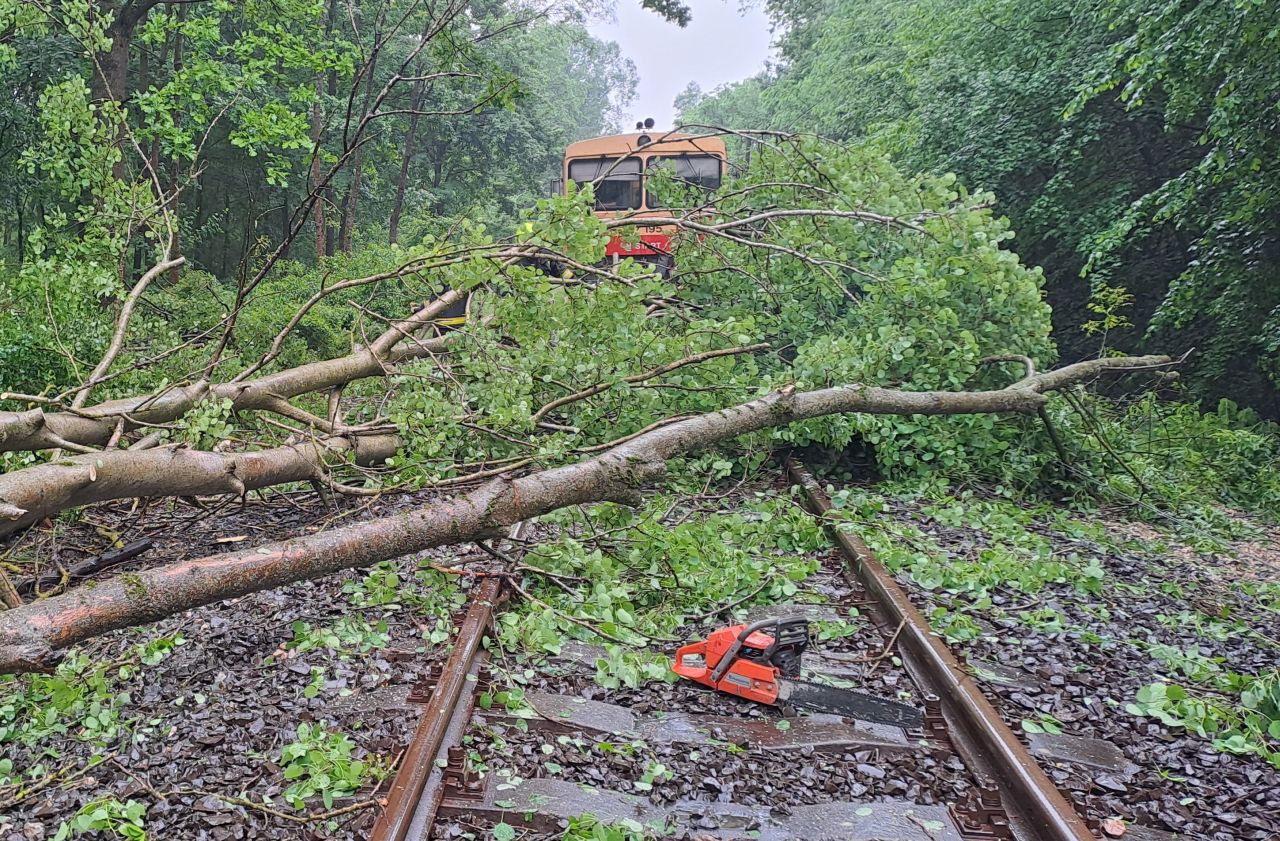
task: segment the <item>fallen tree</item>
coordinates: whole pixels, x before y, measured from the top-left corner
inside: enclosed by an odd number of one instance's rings
[[[498,537],[512,524],[572,505],[609,501],[631,504],[638,500],[641,489],[662,478],[668,459],[754,431],[833,414],[854,413],[909,416],[996,413],[1037,414],[1047,401],[1046,392],[1076,385],[1101,374],[1158,368],[1174,364],[1167,356],[1097,359],[1026,377],[1004,389],[981,391],[908,391],[853,385],[796,393],[788,389],[737,406],[674,421],[641,434],[581,462],[517,477],[501,476],[471,492],[395,515],[253,548],[121,575],[109,581],[0,613],[0,672],[46,671],[56,666],[68,646],[116,629],[153,622],[202,605],[437,547]]]
[[[397,436],[383,433],[314,438],[254,452],[222,453],[196,450],[179,443],[142,450],[111,450],[74,456],[0,475],[0,536],[14,532],[66,509],[108,500],[141,497],[227,495],[243,497],[249,491],[289,482],[307,481],[328,482],[329,471],[352,454],[356,463],[363,466],[380,463],[394,455],[400,444]]]
[[[0,412],[0,452],[61,448],[83,453],[102,446],[124,432],[174,421],[205,400],[230,400],[233,411],[268,411],[330,431],[328,422],[292,406],[288,400],[304,394],[327,391],[364,378],[384,376],[392,365],[409,360],[429,357],[445,350],[445,336],[420,341],[409,339],[391,347],[361,349],[343,357],[314,362],[248,380],[215,384],[203,381],[168,389],[158,394],[110,401],[80,409],[51,412],[38,408],[22,412]],[[406,331],[410,328],[397,326],[395,330]]]
[[[327,484],[340,492],[370,493],[330,483],[328,474],[352,452],[358,466],[369,466],[388,460],[401,445],[396,427],[376,424],[255,451],[230,453],[204,452],[176,443],[159,448],[104,449],[0,474],[0,537],[11,534],[64,510],[115,499],[218,495],[242,496],[249,491],[290,482],[309,481]],[[637,385],[685,367],[724,357],[758,352],[768,348],[766,342],[754,345],[705,351],[623,379],[622,384]],[[607,391],[614,383],[606,382],[547,403],[530,418],[538,426],[552,410]],[[292,369],[274,381],[315,383],[317,379],[298,376],[299,369]],[[260,406],[281,413],[289,412],[274,401]],[[327,372],[345,370],[329,362],[317,363]],[[374,347],[369,352],[381,358],[398,356]],[[332,419],[313,418],[312,428],[323,423],[336,427]],[[429,349],[440,347],[439,340],[422,344]],[[261,385],[248,394],[261,395]]]

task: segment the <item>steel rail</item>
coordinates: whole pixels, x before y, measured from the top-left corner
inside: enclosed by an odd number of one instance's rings
[[[429,776],[436,767],[435,760],[442,747],[451,720],[472,674],[474,662],[502,591],[502,578],[488,577],[483,579],[473,595],[466,615],[458,631],[455,645],[440,673],[440,677],[416,728],[388,794],[387,803],[370,834],[371,841],[406,841]]]
[[[1042,841],[1096,841],[1087,824],[1027,750],[946,645],[930,629],[928,622],[861,539],[836,527],[828,516],[833,504],[808,469],[788,456],[783,462],[792,481],[804,490],[811,512],[823,523],[849,561],[844,568],[876,601],[887,627],[902,627],[896,642],[905,667],[917,684],[942,700],[942,709],[956,748],[965,762],[997,782],[1003,794],[1003,804],[1020,838]]]
[[[441,670],[427,705],[422,714],[390,788],[385,806],[370,834],[370,841],[416,841],[427,838],[443,793],[443,773],[438,760],[460,736],[473,710],[484,635],[491,626],[495,610],[506,597],[506,578],[496,575],[483,578],[471,596],[468,609],[455,637],[454,646]],[[520,538],[526,525],[519,523],[510,530],[511,538]]]

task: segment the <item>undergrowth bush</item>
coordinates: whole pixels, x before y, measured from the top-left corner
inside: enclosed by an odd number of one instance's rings
[[[1226,400],[1207,412],[1200,404],[1146,394],[1125,401],[1076,392],[1052,398],[1047,410],[1067,449],[1067,462],[1054,459],[1043,463],[1037,472],[1018,476],[1015,470],[1000,471],[995,476],[1003,491],[1021,496],[1066,496],[1085,507],[1100,505],[1123,509],[1126,515],[1171,528],[1188,541],[1211,549],[1220,539],[1254,535],[1258,531],[1242,514],[1273,523],[1280,521],[1280,427]]]

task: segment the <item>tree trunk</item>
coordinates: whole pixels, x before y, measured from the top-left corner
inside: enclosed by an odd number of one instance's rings
[[[419,120],[424,83],[419,81],[414,84],[411,101],[411,116],[405,139],[395,198],[389,224],[389,244],[397,244],[399,229],[411,160],[413,155]]]
[[[145,450],[113,450],[77,456],[0,475],[0,536],[10,534],[64,510],[107,500],[164,496],[243,495],[249,491],[288,482],[324,479],[331,466],[343,462],[346,453],[354,451],[356,463],[363,465],[377,464],[394,455],[400,444],[394,435],[375,435],[354,438],[331,437],[291,444],[255,452],[225,454],[195,450],[176,444]]]
[[[310,187],[315,197],[313,212],[315,228],[315,251],[317,264],[326,254],[327,233],[324,208],[325,190],[322,184],[321,143],[323,132],[321,101],[324,89],[324,81],[323,74],[317,74],[315,85],[316,101],[313,105],[311,119],[311,138],[313,146],[310,176]]]
[[[129,62],[129,57],[134,27],[137,21],[132,15],[117,13],[113,21],[106,31],[106,36],[111,39],[111,46],[108,51],[96,56],[90,80],[90,90],[92,101],[122,103],[127,95]]]
[[[180,180],[181,162],[179,157],[173,156],[169,162],[169,183],[170,197],[169,210],[174,220],[172,236],[168,252],[169,258],[181,258],[181,231],[178,222],[181,208],[180,195]],[[172,70],[176,78],[184,68],[184,44],[181,28],[174,34],[173,59]],[[177,7],[177,16],[180,24],[187,20],[188,5],[184,3]],[[169,284],[176,284],[180,278],[180,266],[175,265],[170,271],[168,280]],[[182,113],[174,113],[173,118],[175,125],[181,125]]]
[[[353,230],[355,226],[362,174],[364,145],[360,144],[354,153],[352,159],[352,174],[342,217],[339,241],[339,248],[344,252],[350,252],[352,248]],[[374,50],[368,63],[363,102],[360,115],[361,121],[368,113],[373,92],[374,82],[378,59],[379,33],[374,31]]]
[[[281,216],[280,221],[282,238],[281,242],[285,245],[282,254],[282,258],[287,259],[289,254],[291,238],[290,236],[291,218],[289,207],[289,196],[288,187],[282,188],[281,209]]]
[[[229,191],[224,184],[223,188],[224,204],[224,213],[222,223],[222,246],[220,276],[224,279],[228,277],[228,260],[230,249],[231,215],[231,204]]]
[[[329,0],[325,37],[327,42],[332,41],[338,18],[338,0]],[[332,180],[329,180],[322,189],[322,197],[318,203],[323,203],[332,208],[337,208],[336,191]],[[327,76],[327,92],[331,100],[336,100],[338,93],[338,78],[337,71],[332,69],[326,74],[322,74]],[[336,236],[331,227],[326,226],[323,253],[327,256],[335,255]],[[317,174],[317,181],[322,177]]]
[[[152,622],[203,605],[429,549],[501,536],[510,525],[566,507],[608,501],[635,505],[643,488],[663,477],[668,460],[747,433],[812,418],[841,413],[924,415],[1013,412],[1033,415],[1048,399],[1042,392],[1083,382],[1101,373],[1172,364],[1167,356],[1094,360],[1026,378],[1003,390],[978,392],[909,392],[854,385],[796,394],[788,390],[730,408],[674,422],[635,437],[591,459],[517,478],[500,477],[467,494],[431,503],[414,510],[284,541],[119,576],[109,581],[0,613],[0,673],[52,670],[70,645],[120,628]]]
[[[110,40],[110,48],[104,53],[94,54],[90,80],[90,90],[91,100],[98,103],[114,102],[123,107],[129,91],[129,62],[133,36],[138,25],[160,0],[125,0],[118,7],[107,6],[99,10],[113,17],[105,32],[106,37]],[[113,173],[116,178],[123,180],[127,174],[124,161],[125,156],[121,154],[121,159],[114,164]],[[118,134],[111,141],[118,146],[123,145],[123,137]]]
[[[19,192],[15,203],[16,208],[17,244],[17,265],[20,269],[25,263],[25,238],[23,204],[23,198]]]

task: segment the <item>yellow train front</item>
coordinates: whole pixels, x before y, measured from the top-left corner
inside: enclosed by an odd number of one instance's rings
[[[605,136],[570,144],[565,153],[560,183],[593,184],[596,216],[608,219],[626,218],[635,220],[639,237],[616,234],[607,245],[606,255],[614,264],[626,257],[655,264],[665,275],[672,267],[672,227],[645,223],[646,218],[672,217],[688,209],[663,206],[651,187],[650,180],[659,167],[670,169],[674,182],[692,188],[686,192],[699,202],[719,187],[724,176],[727,160],[725,143],[721,137],[641,130],[633,133]]]
[[[645,220],[687,213],[688,207],[663,206],[649,184],[658,167],[668,168],[675,183],[691,188],[685,192],[699,203],[720,186],[727,166],[727,151],[722,137],[642,130],[631,133],[603,136],[568,145],[554,191],[561,192],[570,180],[580,187],[593,184],[596,216],[607,219],[634,219],[638,230],[634,235],[616,233],[606,247],[606,258],[615,264],[625,257],[652,264],[665,276],[673,269],[672,239],[676,231],[672,225],[646,224]],[[435,323],[442,328],[455,328],[467,322],[471,295],[443,312]]]

